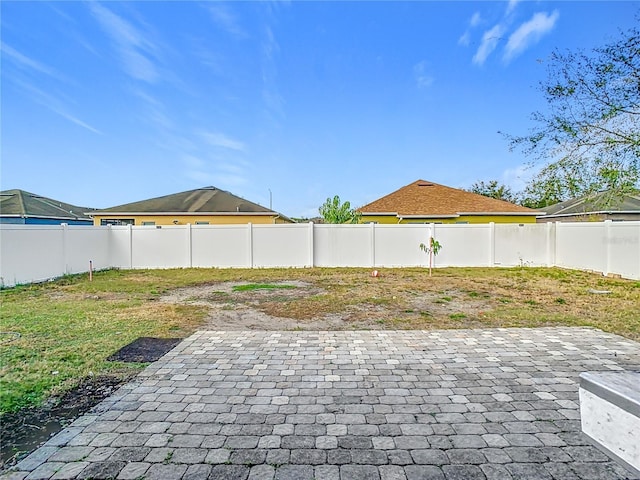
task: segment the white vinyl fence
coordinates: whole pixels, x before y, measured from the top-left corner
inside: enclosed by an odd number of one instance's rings
[[[497,224],[335,225],[294,224],[262,225],[197,225],[150,227],[112,226],[108,227],[0,225],[0,285],[6,286],[41,281],[67,274],[87,272],[91,260],[94,269],[117,268],[126,269],[208,267],[231,268],[303,267],[407,267],[428,265],[428,257],[419,247],[420,243],[428,244],[431,235],[443,245],[435,260],[435,267],[550,266],[596,271],[640,280],[640,222],[606,222],[596,223]]]

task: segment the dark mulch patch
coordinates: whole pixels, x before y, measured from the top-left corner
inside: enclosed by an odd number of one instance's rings
[[[122,348],[107,358],[108,361],[136,362],[141,363],[147,363],[156,361],[172,349],[181,342],[182,338],[165,338],[141,337]]]

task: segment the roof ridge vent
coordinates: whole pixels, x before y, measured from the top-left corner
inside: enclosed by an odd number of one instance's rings
[[[418,181],[417,186],[423,187],[427,186],[426,187],[434,186],[434,184],[429,182],[419,182]]]

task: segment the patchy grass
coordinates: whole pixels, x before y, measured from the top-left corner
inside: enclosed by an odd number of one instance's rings
[[[437,269],[431,278],[424,269],[380,269],[381,277],[371,278],[369,269],[194,269],[109,271],[95,273],[93,283],[84,275],[66,277],[50,283],[6,289],[0,292],[2,332],[15,332],[0,336],[0,413],[39,403],[52,394],[60,393],[76,385],[83,377],[108,373],[131,373],[142,366],[107,362],[105,358],[140,336],[180,337],[189,335],[201,325],[210,310],[208,306],[164,303],[157,300],[164,294],[176,288],[201,285],[212,285],[211,300],[226,304],[251,298],[251,306],[272,315],[305,321],[335,314],[344,320],[344,328],[424,329],[559,326],[592,326],[640,341],[640,282],[607,278],[594,274],[567,270],[525,267],[509,269]],[[304,281],[322,293],[287,297],[251,296],[252,291],[296,287],[276,282]],[[215,286],[225,282],[249,282],[229,295]],[[593,294],[588,290],[608,290],[608,295]]]
[[[242,292],[260,290],[290,289],[297,288],[293,285],[281,284],[270,284],[254,283],[249,284],[245,284],[234,286],[231,290],[238,292]]]

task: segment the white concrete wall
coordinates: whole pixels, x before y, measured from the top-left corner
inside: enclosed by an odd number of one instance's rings
[[[105,227],[6,225],[0,226],[0,277],[3,286],[40,281],[70,273],[87,271],[90,259],[96,269],[108,268],[237,267],[407,267],[428,265],[428,256],[418,248],[420,243],[428,244],[430,234],[443,246],[435,258],[434,267],[541,266],[557,266],[619,274],[626,278],[640,279],[640,222],[604,222],[600,223],[571,223],[516,225],[499,224],[423,225],[315,225],[311,224],[273,225],[214,225],[146,227],[115,226]]]

